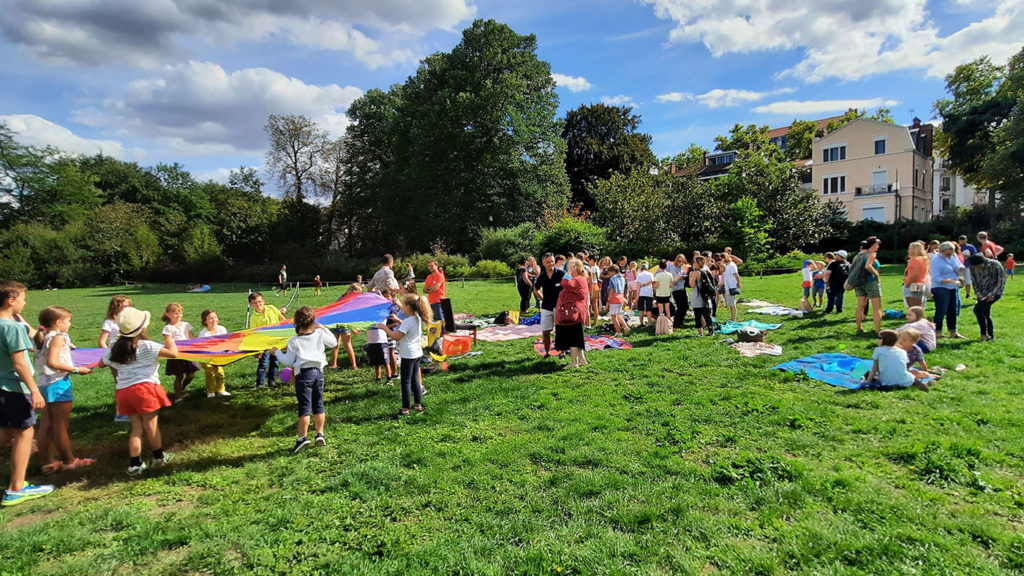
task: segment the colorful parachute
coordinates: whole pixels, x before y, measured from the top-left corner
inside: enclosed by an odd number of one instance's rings
[[[283,348],[295,333],[293,323],[288,320],[279,324],[226,334],[179,341],[177,345],[180,359],[219,365],[224,365],[271,348]],[[390,314],[391,301],[375,293],[353,293],[343,297],[334,303],[315,310],[318,322],[329,328],[340,326],[354,329],[367,328],[386,319]],[[72,351],[73,363],[78,367],[93,367],[97,365],[105,352],[103,348],[78,349]]]

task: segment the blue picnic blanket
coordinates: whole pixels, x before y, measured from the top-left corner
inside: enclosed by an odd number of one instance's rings
[[[536,325],[540,324],[540,314],[538,311],[535,315],[521,319],[519,323],[522,325],[528,325],[526,326]]]
[[[871,369],[874,361],[838,353],[821,353],[783,363],[773,368],[797,373],[804,372],[811,378],[836,386],[852,389],[860,389],[863,385],[863,378]]]
[[[737,332],[744,327],[752,327],[761,330],[773,330],[779,328],[783,324],[777,324],[765,323],[754,320],[750,320],[739,322],[732,321],[730,320],[720,326],[718,331],[723,334],[731,334]]]
[[[888,319],[901,319],[907,317],[904,311],[892,309],[885,309],[883,312],[883,316]]]

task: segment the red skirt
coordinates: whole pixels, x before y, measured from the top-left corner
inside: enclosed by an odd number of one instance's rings
[[[124,415],[145,415],[156,411],[163,407],[170,407],[172,403],[163,387],[159,383],[144,382],[125,388],[116,390],[116,403],[118,413]]]

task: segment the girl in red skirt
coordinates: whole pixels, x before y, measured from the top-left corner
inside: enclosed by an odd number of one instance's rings
[[[145,434],[153,455],[151,466],[158,467],[170,461],[174,456],[173,452],[163,452],[161,435],[158,427],[157,412],[160,408],[172,405],[159,379],[159,358],[176,358],[178,353],[174,340],[168,339],[165,345],[149,340],[145,331],[150,321],[150,313],[128,306],[118,314],[116,319],[120,333],[118,340],[105,354],[100,364],[117,369],[116,398],[118,413],[129,416],[131,426],[129,444],[130,466],[127,473],[135,477],[148,467],[142,460],[142,438]]]

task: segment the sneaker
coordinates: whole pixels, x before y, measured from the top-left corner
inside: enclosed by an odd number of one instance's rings
[[[298,439],[297,438],[295,445],[293,449],[293,454],[297,454],[309,447],[311,443],[307,437],[303,437]]]
[[[5,507],[15,506],[26,501],[42,497],[54,491],[54,485],[42,485],[38,486],[32,485],[26,482],[20,491],[5,491],[1,505]]]
[[[207,393],[207,398],[215,398],[216,396],[216,394],[212,392],[208,392],[210,393]]]
[[[326,446],[325,436],[321,433],[317,433],[315,436],[315,440],[314,441],[316,446]]]
[[[231,395],[229,392],[225,391],[221,391],[216,393],[216,395],[220,397],[230,397]]]
[[[127,472],[129,476],[136,476],[140,475],[143,471],[147,469],[147,465],[143,462],[140,466],[130,466]]]
[[[421,389],[421,395],[427,395],[427,389],[423,386],[421,385],[420,391]]]
[[[154,468],[158,468],[172,461],[175,457],[175,453],[171,452],[164,452],[164,457],[161,459],[153,459],[151,465]]]

